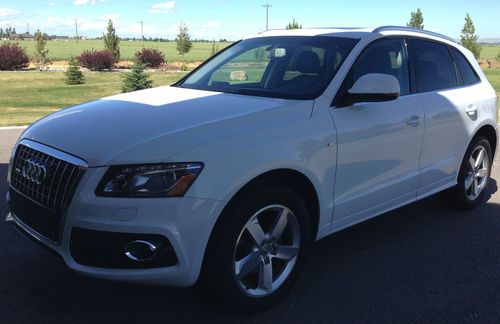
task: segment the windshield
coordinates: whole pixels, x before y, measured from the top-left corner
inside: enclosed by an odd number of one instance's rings
[[[326,88],[353,47],[359,39],[322,36],[279,36],[248,39],[235,44],[210,60],[189,75],[176,86],[204,90],[260,96],[295,99],[313,99],[320,95]]]

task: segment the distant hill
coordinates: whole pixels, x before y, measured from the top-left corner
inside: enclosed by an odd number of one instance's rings
[[[484,45],[500,45],[500,38],[486,38],[482,39],[479,39],[479,44]]]

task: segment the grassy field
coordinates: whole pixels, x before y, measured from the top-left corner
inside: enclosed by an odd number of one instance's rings
[[[77,56],[85,50],[89,50],[94,49],[98,50],[103,49],[103,40],[80,40],[77,45],[76,40],[70,40],[68,41],[48,41],[46,47],[49,51],[48,55],[51,60],[68,60],[70,56]],[[163,52],[168,62],[177,62],[182,61],[182,56],[176,52],[176,42],[159,42],[145,41],[143,46],[142,41],[120,41],[121,60],[131,60],[136,52],[144,47],[148,48],[156,48]],[[191,51],[186,56],[186,61],[191,62],[200,62],[205,60],[211,55],[212,43],[193,43]],[[500,45],[483,46],[480,59],[494,59],[500,52]],[[33,55],[35,43],[34,41],[16,41],[27,50],[28,55]],[[230,43],[220,43],[219,49],[226,47]]]
[[[500,45],[490,45],[486,46],[482,46],[482,50],[480,55],[480,59],[495,59],[498,54],[499,56],[500,52]]]
[[[496,91],[498,96],[500,97],[500,69],[485,69],[484,71],[488,79]]]
[[[68,60],[70,56],[77,56],[85,50],[89,50],[93,49],[100,50],[104,48],[102,40],[80,40],[77,45],[76,40],[70,40],[68,41],[48,41],[46,47],[49,51],[48,56],[51,60]],[[175,62],[182,61],[182,57],[176,50],[176,42],[155,42],[145,41],[143,46],[142,41],[120,41],[121,60],[129,60],[133,59],[135,53],[144,47],[148,48],[155,48],[163,52],[168,62]],[[211,55],[212,43],[198,43],[194,43],[191,50],[185,57],[187,62],[200,62],[205,60]],[[28,55],[33,55],[35,45],[35,41],[16,41],[27,50]],[[230,43],[219,43],[219,49],[222,49]]]
[[[86,72],[87,83],[83,85],[69,86],[64,83],[64,76],[62,72],[2,72],[0,76],[0,90],[2,94],[0,98],[0,126],[24,125],[29,124],[47,114],[72,105],[93,100],[121,92],[121,85],[124,75],[123,73],[98,72]],[[168,85],[180,79],[186,73],[168,73],[156,72],[151,74],[155,86]],[[500,69],[486,69],[485,73],[500,97]],[[223,77],[228,78],[229,72]]]
[[[65,85],[63,72],[2,72],[0,76],[0,87],[2,94],[0,98],[0,126],[24,125],[29,124],[47,114],[63,108],[107,96],[120,93],[124,73],[119,73],[89,72],[85,74],[86,84],[74,86]],[[168,85],[180,79],[185,73],[163,73],[157,72],[151,74],[154,86]]]

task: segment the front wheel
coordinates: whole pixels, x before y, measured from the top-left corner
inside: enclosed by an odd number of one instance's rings
[[[483,200],[487,187],[491,172],[491,168],[493,163],[493,155],[489,141],[483,136],[479,135],[474,138],[468,148],[461,166],[458,178],[458,184],[448,192],[449,203],[453,206],[464,209],[471,209],[478,205]]]
[[[240,308],[255,310],[268,307],[283,297],[297,280],[311,239],[309,217],[307,209],[299,196],[289,189],[278,184],[265,184],[254,188],[236,199],[224,212],[220,223],[214,231],[207,252],[204,280],[209,293],[216,293],[226,301]]]

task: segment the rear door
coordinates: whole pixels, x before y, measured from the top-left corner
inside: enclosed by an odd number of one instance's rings
[[[334,222],[337,228],[343,227],[408,202],[415,200],[419,174],[419,159],[423,135],[423,107],[418,97],[410,93],[409,65],[407,60],[405,39],[400,38],[388,38],[373,42],[363,51],[351,69],[334,101],[334,105],[330,111],[335,123],[338,139],[338,157],[334,196],[335,207]],[[345,93],[359,77],[370,73],[391,74],[400,82],[401,96],[394,101],[346,104],[343,98]]]
[[[409,52],[415,77],[416,92],[421,99],[425,109],[425,133],[420,160],[421,170],[421,176],[419,184],[418,196],[422,197],[434,193],[452,185],[456,182],[457,174],[469,136],[467,123],[473,123],[478,119],[477,108],[480,104],[476,99],[474,84],[480,80],[461,53],[445,44],[423,39],[409,39]]]

